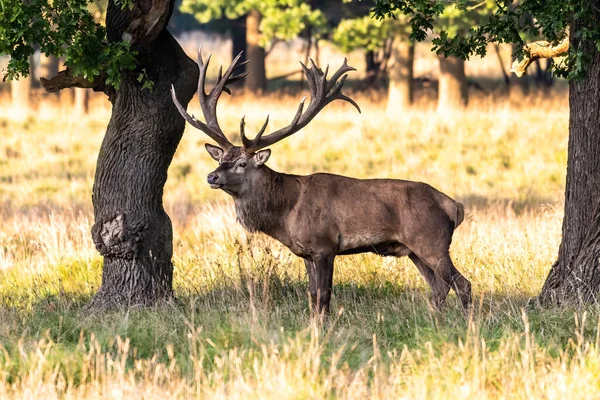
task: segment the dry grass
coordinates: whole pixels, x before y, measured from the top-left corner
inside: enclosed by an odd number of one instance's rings
[[[209,190],[203,178],[215,165],[203,148],[205,137],[189,127],[171,166],[164,203],[175,224],[175,288],[180,304],[149,310],[124,310],[91,316],[84,306],[100,284],[101,261],[88,234],[92,220],[90,196],[96,157],[109,114],[107,106],[96,107],[88,119],[72,119],[68,109],[42,103],[37,116],[18,121],[0,111],[0,398],[351,398],[596,398],[599,389],[598,310],[545,310],[527,304],[539,291],[557,252],[560,236],[568,121],[565,97],[529,98],[531,105],[476,99],[467,111],[439,116],[427,104],[391,118],[382,113],[382,104],[368,95],[355,95],[364,112],[359,115],[348,105],[333,105],[302,132],[275,147],[269,164],[275,169],[295,173],[310,173],[318,170],[363,177],[394,177],[425,181],[464,202],[468,211],[465,223],[458,229],[451,249],[456,266],[472,281],[477,307],[471,321],[465,321],[452,295],[443,314],[431,313],[426,306],[427,288],[410,261],[363,255],[339,258],[335,275],[334,315],[328,327],[322,327],[308,314],[306,287],[302,263],[281,245],[262,235],[249,235],[236,225],[231,200],[222,192]],[[223,102],[219,113],[226,130],[234,133],[244,112],[250,129],[259,127],[268,109],[272,128],[288,123],[298,98],[233,98]]]

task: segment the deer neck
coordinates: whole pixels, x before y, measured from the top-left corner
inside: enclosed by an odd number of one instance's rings
[[[287,215],[293,207],[299,196],[299,185],[292,175],[282,174],[272,170],[266,166],[262,166],[261,173],[254,177],[246,191],[238,197],[234,197],[238,222],[250,232],[260,231],[281,240],[280,236],[285,233],[285,223]]]

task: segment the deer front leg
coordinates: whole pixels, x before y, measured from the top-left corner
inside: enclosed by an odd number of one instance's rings
[[[320,315],[325,315],[329,313],[329,308],[332,291],[333,265],[335,256],[319,256],[313,256],[313,260],[304,259],[305,264],[308,277],[309,277],[309,289],[311,297],[311,308]]]

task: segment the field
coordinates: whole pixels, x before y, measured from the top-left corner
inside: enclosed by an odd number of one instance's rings
[[[426,104],[391,118],[384,114],[381,99],[367,94],[354,94],[364,113],[358,114],[351,106],[333,104],[306,129],[274,147],[269,165],[276,170],[302,174],[324,171],[361,177],[390,177],[426,181],[465,204],[467,218],[455,233],[451,253],[457,267],[472,283],[476,306],[472,317],[465,321],[453,293],[441,314],[427,308],[428,288],[410,261],[364,255],[337,258],[331,320],[325,327],[310,316],[304,265],[284,247],[264,236],[247,234],[236,223],[231,199],[223,192],[210,190],[204,178],[215,166],[203,147],[207,137],[188,126],[170,170],[164,202],[173,221],[176,304],[150,309],[131,309],[95,314],[85,307],[101,283],[101,261],[91,240],[91,193],[95,160],[110,113],[108,105],[98,100],[88,118],[73,117],[70,108],[43,101],[35,114],[16,119],[6,108],[0,114],[0,398],[276,398],[321,399],[325,398],[382,399],[405,398],[597,398],[600,387],[599,309],[543,309],[533,303],[557,254],[560,237],[568,128],[568,103],[563,91],[551,95],[499,101],[477,97],[465,111],[442,115]],[[281,127],[291,119],[300,95],[280,97],[273,94],[259,100],[247,97],[224,99],[219,116],[227,132],[236,132],[242,114],[247,115],[248,131],[258,128],[267,112],[271,113],[271,127]],[[200,116],[195,99],[191,111]]]

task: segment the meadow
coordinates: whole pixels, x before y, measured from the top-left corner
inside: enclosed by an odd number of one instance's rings
[[[203,147],[208,137],[188,126],[171,167],[163,201],[174,225],[175,303],[150,309],[124,309],[97,314],[85,307],[101,283],[101,260],[89,235],[92,222],[91,194],[95,160],[111,110],[103,99],[96,101],[89,116],[73,115],[69,108],[48,100],[39,104],[36,112],[19,118],[7,108],[0,110],[0,398],[233,398],[348,399],[437,398],[596,398],[600,385],[600,320],[597,306],[577,310],[540,308],[532,299],[537,295],[556,256],[560,239],[568,131],[568,102],[563,89],[553,94],[501,99],[475,97],[466,110],[441,115],[427,100],[390,118],[380,97],[367,93],[354,93],[363,114],[344,104],[332,104],[303,131],[274,146],[269,166],[280,171],[302,174],[323,171],[360,177],[389,177],[425,181],[465,204],[467,218],[455,233],[451,253],[458,269],[473,283],[474,313],[466,320],[453,293],[440,314],[427,307],[429,289],[409,260],[363,255],[340,257],[336,263],[331,321],[324,326],[310,314],[304,265],[283,246],[263,235],[248,234],[236,223],[232,202],[225,192],[210,190],[204,178],[215,166]],[[237,132],[240,117],[245,113],[248,131],[257,130],[268,111],[273,129],[289,123],[301,94],[279,96],[273,93],[259,99],[243,96],[223,99],[219,113],[226,132]],[[191,101],[191,112],[201,116],[196,100]]]

